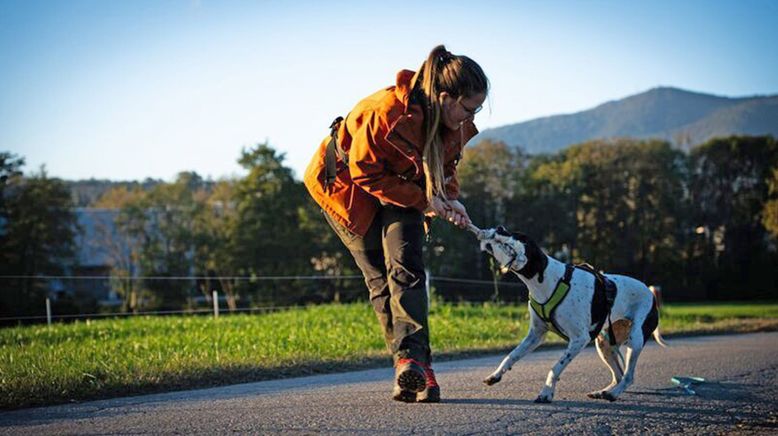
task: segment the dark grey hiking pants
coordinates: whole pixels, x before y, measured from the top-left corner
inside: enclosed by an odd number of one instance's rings
[[[395,361],[400,358],[411,358],[423,363],[430,363],[431,356],[429,342],[428,311],[429,304],[425,286],[425,275],[422,252],[424,234],[423,225],[423,216],[418,210],[387,205],[382,207],[364,237],[354,234],[336,222],[326,213],[322,213],[353,256],[365,279],[372,305],[382,328],[386,344]]]

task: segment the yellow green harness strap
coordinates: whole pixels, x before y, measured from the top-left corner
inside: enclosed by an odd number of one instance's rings
[[[568,340],[568,337],[562,333],[561,329],[556,325],[553,319],[553,314],[555,310],[568,294],[570,289],[570,281],[575,267],[567,263],[564,275],[557,284],[550,298],[545,303],[541,304],[529,295],[530,305],[536,314],[549,326],[552,331],[562,337],[563,339]]]

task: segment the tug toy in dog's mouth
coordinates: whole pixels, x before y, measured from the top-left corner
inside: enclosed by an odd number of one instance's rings
[[[484,230],[479,228],[471,223],[469,223],[466,229],[473,233],[474,233],[479,241],[493,237],[495,230],[493,229]]]

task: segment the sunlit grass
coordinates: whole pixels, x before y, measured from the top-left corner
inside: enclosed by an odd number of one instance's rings
[[[203,316],[175,317],[141,317],[122,319],[104,319],[86,322],[0,329],[0,409],[174,389],[232,383],[363,367],[389,363],[378,324],[369,304],[360,304],[316,306],[260,315],[230,315],[215,319]],[[439,356],[502,350],[516,345],[526,332],[528,316],[526,306],[486,304],[444,304],[434,303],[430,319],[434,353]],[[769,329],[778,327],[778,304],[724,304],[690,305],[677,304],[664,306],[661,324],[663,334]]]

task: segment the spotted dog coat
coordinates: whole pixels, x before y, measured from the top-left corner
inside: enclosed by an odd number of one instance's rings
[[[598,353],[612,373],[612,383],[603,389],[589,393],[590,397],[613,401],[633,383],[636,364],[646,339],[652,335],[660,345],[665,346],[658,329],[658,315],[656,297],[646,285],[636,279],[622,275],[604,274],[617,288],[617,294],[610,311],[613,328],[609,329],[614,337],[612,347],[606,332],[595,338]],[[503,273],[513,271],[527,286],[531,297],[541,303],[549,300],[558,284],[564,276],[567,265],[545,254],[534,241],[521,233],[510,233],[501,228],[477,231],[481,249],[492,255],[499,264]],[[554,308],[552,325],[568,338],[568,346],[562,356],[550,371],[544,385],[535,402],[547,403],[552,401],[556,384],[563,370],[591,340],[592,329],[598,329],[598,323],[594,320],[592,306],[595,295],[595,275],[588,271],[575,268],[570,279],[568,295]],[[496,384],[515,363],[542,343],[551,326],[542,319],[530,305],[531,324],[526,336],[518,346],[505,357],[496,370],[483,381],[489,385]],[[617,357],[620,344],[626,346],[626,368],[622,370]]]

